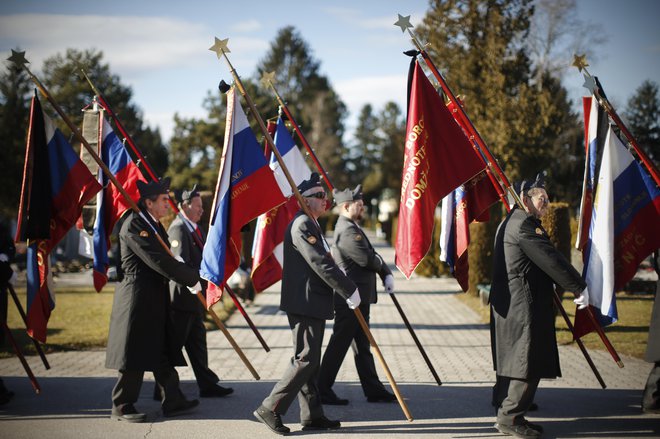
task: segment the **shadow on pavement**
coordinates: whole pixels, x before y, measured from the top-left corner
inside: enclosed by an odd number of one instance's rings
[[[479,386],[420,384],[400,384],[399,388],[414,419],[412,423],[407,422],[398,403],[367,403],[358,383],[339,382],[334,389],[337,394],[352,401],[348,406],[323,406],[327,417],[344,421],[341,433],[362,434],[431,435],[436,434],[468,436],[501,436],[493,429],[494,411],[490,404],[491,390],[489,386]],[[660,416],[643,415],[640,410],[641,390],[621,390],[540,388],[536,400],[541,409],[528,414],[528,419],[543,424],[547,437],[657,437],[660,432]],[[22,377],[5,378],[5,384],[17,394],[10,403],[0,407],[0,421],[21,420],[58,420],[83,419],[95,422],[106,422],[110,413],[110,392],[115,383],[115,378],[39,378],[43,393],[35,395],[27,379]],[[252,412],[273,387],[274,382],[222,382],[234,388],[235,393],[227,398],[204,398],[196,411],[174,419],[189,421],[240,420],[253,421]],[[159,403],[150,398],[154,383],[149,378],[143,385],[137,408],[147,413],[150,422],[161,422],[171,419],[161,416]],[[284,423],[294,425],[299,422],[297,401],[283,418]],[[197,387],[194,381],[183,381],[182,389],[189,399],[197,397]],[[114,425],[108,419],[108,426]]]

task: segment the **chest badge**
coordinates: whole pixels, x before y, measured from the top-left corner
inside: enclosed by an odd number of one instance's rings
[[[317,240],[315,236],[309,236],[306,238],[308,243],[312,245],[316,244]]]
[[[358,234],[356,236],[355,234],[354,240],[357,241],[361,241],[363,239],[362,235]]]
[[[139,236],[144,237],[145,237],[145,238],[149,236],[149,234],[146,230],[142,230],[141,232],[140,230]]]
[[[178,240],[173,240],[171,243],[171,247],[174,248],[178,248],[180,243],[179,242]]]
[[[542,235],[544,234],[541,228],[536,228],[535,230],[536,234]]]

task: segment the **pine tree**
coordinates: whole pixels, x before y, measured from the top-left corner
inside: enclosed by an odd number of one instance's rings
[[[29,115],[29,100],[32,83],[23,69],[18,67],[13,63],[6,63],[6,69],[0,76],[0,139],[2,139],[2,148],[0,148],[0,158],[3,170],[0,174],[0,217],[15,218],[18,210],[26,144],[26,137]]]
[[[629,99],[625,113],[625,117],[627,121],[627,126],[642,149],[656,164],[660,161],[660,97],[658,84],[649,80],[645,80],[637,89],[634,95]]]
[[[141,112],[137,106],[131,102],[133,94],[131,87],[122,84],[119,76],[110,72],[110,66],[103,62],[103,52],[92,50],[79,51],[74,49],[68,49],[64,55],[59,53],[44,60],[41,79],[64,112],[77,127],[81,127],[82,117],[81,109],[92,102],[93,92],[89,85],[77,75],[82,67],[98,89],[104,96],[128,133],[135,142],[157,175],[162,176],[168,165],[167,151],[162,141],[158,130],[145,127]],[[70,131],[58,117],[52,118],[57,122],[66,134]],[[53,111],[46,105],[46,111]]]

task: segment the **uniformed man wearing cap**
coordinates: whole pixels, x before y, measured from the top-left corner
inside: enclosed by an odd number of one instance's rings
[[[496,429],[505,434],[523,438],[539,438],[543,427],[528,422],[524,417],[529,408],[541,378],[555,378],[561,376],[555,330],[555,315],[553,305],[554,283],[576,294],[575,302],[581,308],[588,306],[588,295],[585,282],[568,260],[554,247],[539,220],[547,210],[549,199],[540,173],[535,182],[522,182],[520,190],[520,197],[525,209],[514,207],[499,226],[496,234],[494,251],[493,276],[490,295],[491,313],[491,343],[494,366],[497,376],[494,399],[497,409]]]
[[[323,430],[340,428],[340,422],[325,418],[317,386],[317,380],[321,357],[321,349],[326,320],[333,319],[333,290],[340,295],[352,309],[360,305],[360,297],[355,284],[342,272],[333,259],[317,220],[326,211],[327,197],[317,173],[313,173],[308,180],[303,181],[298,187],[311,216],[300,210],[286,229],[283,246],[283,268],[280,309],[286,312],[293,337],[293,356],[285,374],[254,412],[254,416],[276,434],[287,434],[291,430],[282,424],[281,415],[285,414],[297,396],[300,408],[300,421],[304,430]]]
[[[364,208],[360,184],[355,189],[333,190],[333,196],[340,212],[334,231],[334,242],[331,249],[334,259],[347,276],[357,284],[360,293],[361,301],[359,308],[368,324],[371,304],[377,302],[376,274],[378,274],[388,292],[393,292],[394,286],[392,272],[374,248],[358,223],[363,218]],[[350,346],[353,346],[355,363],[362,388],[368,402],[389,402],[396,401],[396,396],[387,391],[379,379],[375,367],[374,359],[370,349],[370,344],[354,313],[340,296],[335,296],[334,304],[335,318],[332,334],[322,360],[318,384],[323,404],[346,405],[349,401],[336,395],[332,388],[341,365]]]
[[[130,422],[143,422],[147,415],[138,412],[134,405],[138,398],[143,380],[144,371],[152,371],[162,394],[162,411],[165,416],[177,415],[198,405],[198,400],[187,400],[179,388],[179,378],[174,366],[186,365],[180,346],[173,339],[170,313],[169,279],[199,290],[199,275],[197,270],[175,259],[162,245],[158,237],[169,246],[166,230],[159,221],[168,212],[169,177],[160,181],[147,183],[138,180],[140,213],[134,212],[129,213],[120,230],[121,261],[124,277],[115,290],[106,355],[106,367],[119,370],[118,380],[112,392],[112,406],[111,419]]]
[[[205,308],[196,295],[191,295],[187,286],[172,280],[170,286],[172,316],[176,335],[181,345],[185,346],[199,389],[199,397],[223,397],[232,393],[233,389],[220,386],[218,376],[209,368],[206,338],[206,330],[204,323]],[[173,221],[168,230],[172,253],[183,260],[190,267],[199,270],[201,264],[203,247],[206,235],[198,225],[204,211],[200,194],[195,185],[191,190],[183,190],[178,197],[180,213]],[[202,280],[201,284],[203,293],[206,288],[206,281]]]

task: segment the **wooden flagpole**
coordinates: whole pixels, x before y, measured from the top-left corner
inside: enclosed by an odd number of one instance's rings
[[[274,72],[263,74],[261,82],[272,90],[281,108],[291,122],[295,131],[312,158],[318,170],[324,178],[329,189],[332,191],[334,187],[330,179],[324,169],[305,137],[296,121],[274,85]],[[409,321],[393,292],[390,292],[389,295],[409,332],[431,372],[438,385],[442,385],[442,381],[437,373]]]
[[[112,109],[104,96],[96,87],[82,67],[80,70],[84,78],[88,83],[97,97],[101,106],[106,110],[138,159],[143,166],[150,178],[155,181],[160,180],[147,160],[123,126],[121,122]],[[231,288],[227,285],[224,285],[227,291],[236,307],[245,319],[248,324],[266,352],[271,350],[263,338]],[[203,250],[204,244],[201,239],[193,229],[187,220],[183,219],[183,216],[175,202],[170,197],[168,201],[173,211],[181,218],[183,223],[188,229],[199,248]]]
[[[209,50],[215,52],[218,58],[224,58],[228,66],[234,81],[247,103],[271,149],[281,167],[292,190],[301,207],[310,218],[313,218],[306,204],[286,166],[256,107],[247,93],[239,76],[230,61],[227,55],[230,51],[227,46],[228,39],[220,40],[216,37],[213,45]],[[359,309],[359,307],[353,310],[363,330],[367,336],[380,362],[384,369],[391,386],[407,419],[411,422],[413,419],[393,377],[371,333],[367,324]]]
[[[143,218],[147,224],[150,224],[139,209],[133,199],[130,197],[121,184],[112,173],[104,162],[99,158],[97,153],[82,135],[75,125],[71,121],[38,78],[32,73],[26,65],[28,62],[24,56],[25,52],[17,52],[12,49],[12,55],[8,60],[13,62],[18,66],[23,68],[42,94],[56,111],[77,139],[83,146],[109,179],[115,186],[122,195],[129,206],[132,210]],[[171,251],[159,235],[155,233],[157,239],[168,254],[173,257]],[[253,369],[248,361],[246,365],[249,369]],[[245,355],[238,354],[246,362]],[[208,312],[214,313],[213,309]],[[259,379],[258,374],[255,379]]]

